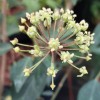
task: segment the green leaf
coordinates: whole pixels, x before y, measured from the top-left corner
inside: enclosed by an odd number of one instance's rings
[[[79,92],[78,96],[78,100],[100,100],[100,84],[97,80],[93,80],[89,82],[82,87]]]
[[[94,38],[95,44],[92,45],[90,50],[96,54],[100,54],[100,24],[98,24],[94,30],[95,35]]]
[[[0,55],[2,55],[6,53],[10,50],[12,49],[12,45],[8,43],[0,43]]]
[[[98,73],[99,73],[100,69],[100,62],[99,58],[100,60],[100,55],[93,54],[92,57],[92,59],[88,62],[86,63],[90,65],[89,66],[91,67],[90,79],[91,79],[95,78]]]
[[[11,73],[12,79],[14,82],[14,83],[16,90],[13,90],[13,100],[36,100],[36,98],[38,98],[42,92],[46,84],[46,79],[47,77],[46,72],[47,68],[46,67],[43,63],[38,66],[28,78],[24,76],[23,77],[23,72],[22,72],[26,64],[26,66],[32,65],[28,63],[30,62],[31,63],[32,63],[31,58],[27,58],[29,57],[25,58],[21,60],[13,66],[12,71],[12,75]],[[38,60],[34,60],[34,65],[37,61]],[[17,89],[18,88],[20,89]]]
[[[97,1],[93,1],[91,6],[91,10],[90,8],[92,14],[95,19],[96,17],[96,20],[100,20],[100,1],[99,1],[95,0]]]

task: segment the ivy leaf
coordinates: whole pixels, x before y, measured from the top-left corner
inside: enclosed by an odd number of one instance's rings
[[[11,45],[8,43],[0,43],[0,55],[2,55],[6,53],[10,50],[12,49],[12,45]]]
[[[97,77],[95,76],[99,73],[100,69],[100,62],[99,58],[100,60],[100,55],[93,54],[92,58],[89,62],[90,66],[92,69],[90,76],[91,80],[92,79],[95,77]]]
[[[96,54],[100,54],[100,24],[98,24],[94,30],[95,35],[94,38],[95,44],[92,45],[90,50]]]
[[[100,100],[100,84],[97,80],[93,80],[89,82],[82,87],[79,92],[78,96],[78,100]]]

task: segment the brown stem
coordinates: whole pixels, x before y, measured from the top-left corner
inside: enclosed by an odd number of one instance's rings
[[[54,56],[54,52],[52,52],[52,62],[53,64],[55,60],[53,59],[55,59]]]
[[[6,15],[7,7],[6,9],[7,5],[7,1],[6,0],[2,0],[2,41],[5,42],[6,42],[7,38],[6,35],[7,37],[6,33],[7,35],[6,26]],[[4,84],[4,77],[6,65],[6,54],[2,56],[1,69],[0,74],[1,72],[0,81],[0,100],[2,100],[2,95]]]
[[[49,27],[47,27],[47,30],[49,37],[50,40],[50,32]]]
[[[54,23],[53,34],[54,37],[56,26],[57,21],[55,19]]]
[[[69,39],[75,35],[75,33],[74,33],[70,35],[66,38],[61,41],[62,42],[64,42]]]
[[[64,22],[61,20],[60,20],[57,27],[60,28],[61,28],[58,33],[56,37],[57,38],[59,38],[60,35],[63,31],[63,26]]]
[[[43,36],[46,40],[47,41],[49,40],[47,38],[43,31],[42,27],[39,25],[38,24],[38,28],[41,34],[42,36],[43,34]]]
[[[74,98],[72,86],[72,74],[71,72],[68,78],[68,83],[69,95],[69,100],[74,100]]]
[[[73,41],[65,44],[63,44],[63,47],[67,47],[77,44]]]
[[[74,49],[64,48],[60,50],[65,50],[70,51],[68,50],[77,51],[80,49]]]

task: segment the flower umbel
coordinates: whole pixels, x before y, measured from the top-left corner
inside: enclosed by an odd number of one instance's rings
[[[86,74],[88,74],[88,72],[85,66],[84,66],[80,68],[74,65],[73,60],[74,57],[81,58],[79,59],[84,59],[87,61],[91,60],[91,58],[92,54],[89,53],[90,45],[94,43],[94,33],[91,34],[88,30],[87,32],[87,30],[89,26],[87,22],[84,20],[83,20],[78,23],[75,20],[76,15],[73,10],[70,10],[68,9],[64,11],[64,9],[57,10],[53,11],[49,8],[43,8],[43,9],[36,12],[30,13],[32,14],[26,13],[26,18],[28,19],[22,18],[21,19],[21,24],[23,25],[19,25],[19,30],[26,33],[33,41],[33,45],[31,45],[23,44],[19,43],[17,38],[11,41],[11,43],[15,46],[14,51],[17,52],[28,53],[33,56],[37,58],[37,57],[41,57],[41,60],[36,63],[36,64],[29,68],[25,68],[24,71],[23,70],[25,76],[30,76],[30,75],[32,72],[34,70],[45,60],[48,55],[52,56],[51,59],[51,65],[47,70],[47,75],[52,77],[52,82],[50,86],[52,89],[52,91],[55,87],[54,80],[54,76],[55,78],[58,70],[55,67],[55,55],[58,55],[63,63],[67,63],[69,64],[80,72],[80,75],[77,75],[77,77],[81,77]],[[27,48],[26,50],[22,50],[21,47],[22,46]],[[82,55],[76,55],[76,52],[78,52]],[[69,34],[68,30],[72,32]],[[83,56],[84,55],[86,56]]]

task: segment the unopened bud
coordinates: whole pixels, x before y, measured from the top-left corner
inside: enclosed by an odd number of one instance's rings
[[[26,21],[26,19],[25,18],[21,18],[21,22],[23,25]]]
[[[13,45],[16,45],[18,43],[18,39],[16,38],[14,38],[14,39],[10,41]]]
[[[28,13],[26,13],[26,16],[29,21],[30,18],[30,14]]]
[[[14,47],[16,48],[13,48],[16,53],[17,53],[21,50],[20,49],[19,47]]]
[[[25,26],[19,25],[19,29],[21,32],[25,30]]]

